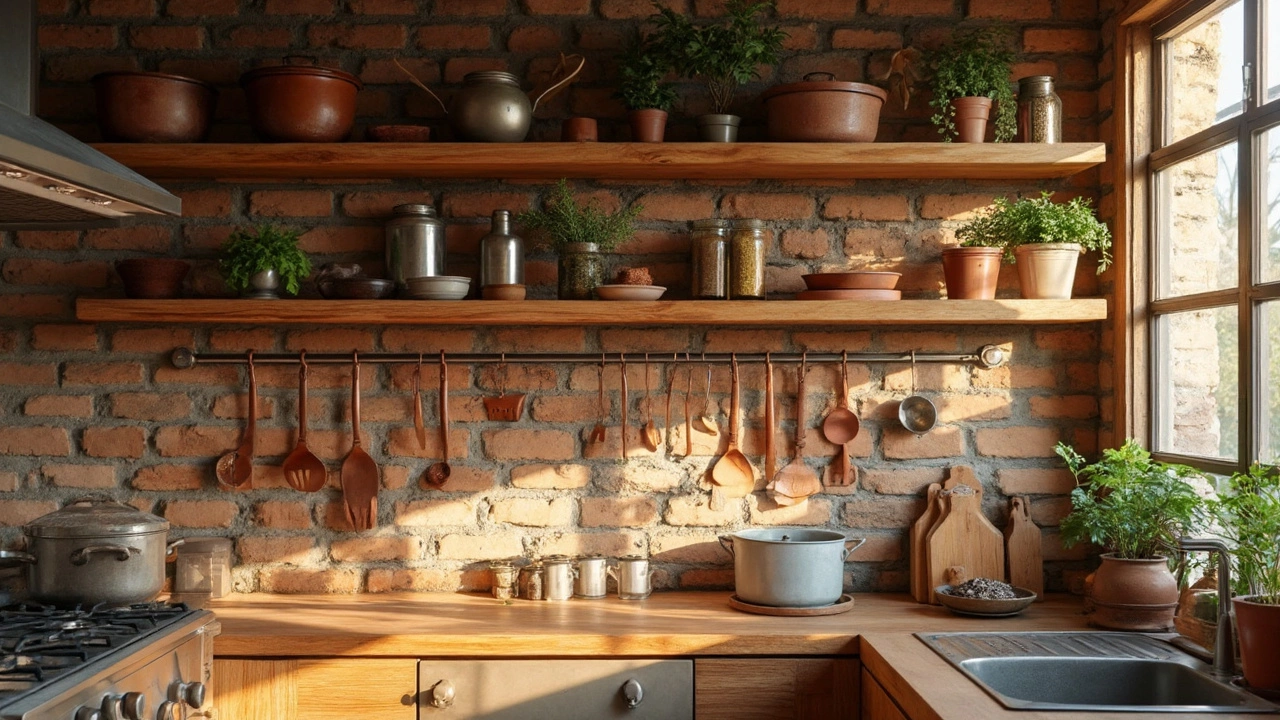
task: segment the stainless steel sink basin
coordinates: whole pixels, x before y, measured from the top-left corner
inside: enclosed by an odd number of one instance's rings
[[[1025,633],[917,633],[918,637],[1008,709],[1161,712],[1280,712],[1279,707],[1213,677],[1210,666],[1156,637],[1124,633],[1092,632]]]

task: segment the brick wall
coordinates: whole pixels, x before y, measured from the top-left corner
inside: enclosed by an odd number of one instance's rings
[[[852,588],[896,590],[906,587],[905,528],[921,510],[920,490],[957,463],[974,467],[988,488],[987,512],[1003,524],[1007,494],[1031,494],[1056,585],[1084,566],[1084,554],[1061,550],[1055,531],[1071,482],[1050,456],[1058,438],[1092,450],[1106,424],[1106,341],[1099,326],[815,330],[694,328],[582,329],[291,328],[85,325],[70,320],[74,296],[118,294],[110,263],[121,257],[170,254],[197,262],[193,292],[219,292],[212,268],[217,247],[234,227],[268,219],[306,231],[303,243],[318,263],[348,259],[379,269],[382,219],[396,202],[433,200],[449,224],[450,270],[474,274],[476,246],[493,208],[521,209],[548,192],[547,182],[176,183],[187,217],[108,230],[19,232],[2,235],[0,318],[0,539],[19,542],[17,526],[87,489],[103,490],[171,519],[179,535],[220,534],[237,539],[236,585],[243,590],[343,592],[483,587],[487,559],[561,552],[648,553],[659,562],[661,587],[725,587],[733,574],[714,534],[751,525],[806,524],[866,534],[873,539],[849,565]],[[686,460],[643,451],[634,427],[631,460],[618,462],[618,376],[609,373],[610,441],[601,449],[584,442],[595,417],[594,367],[510,367],[507,389],[531,394],[526,417],[515,425],[486,423],[480,400],[499,386],[497,368],[452,368],[453,476],[444,491],[423,489],[417,479],[439,450],[418,451],[408,422],[411,367],[367,366],[363,376],[369,449],[384,471],[379,529],[356,535],[345,526],[336,485],[310,496],[286,486],[277,467],[292,446],[296,418],[295,375],[284,368],[263,369],[258,471],[250,491],[221,491],[212,477],[213,459],[236,445],[245,408],[241,370],[221,367],[174,371],[164,357],[177,344],[213,351],[351,350],[532,352],[794,350],[970,351],[985,343],[1005,344],[1014,354],[1011,366],[988,371],[938,366],[921,367],[918,383],[938,401],[942,424],[922,439],[904,434],[892,418],[910,377],[904,366],[854,366],[850,385],[864,428],[854,445],[859,484],[815,497],[804,508],[778,508],[759,494],[711,512],[703,475],[720,451],[711,437],[695,433],[695,457]],[[222,85],[217,139],[248,139],[237,76],[260,59],[306,51],[365,79],[359,123],[440,120],[425,99],[389,70],[391,57],[407,58],[423,80],[451,89],[470,68],[501,67],[536,76],[550,68],[541,58],[562,49],[582,50],[589,58],[587,77],[539,112],[534,138],[556,137],[560,118],[574,112],[601,117],[604,138],[622,137],[621,109],[609,98],[613,50],[635,33],[648,9],[640,3],[615,1],[211,0],[42,0],[43,114],[88,140],[95,137],[87,78],[103,68],[132,67],[187,73]],[[686,220],[712,215],[765,217],[771,230],[769,289],[780,298],[798,289],[803,272],[852,266],[899,270],[910,295],[933,298],[941,291],[940,252],[961,220],[995,195],[1050,188],[1065,196],[1098,193],[1096,172],[1042,185],[981,182],[734,183],[575,183],[576,190],[609,206],[644,203],[640,233],[612,261],[650,266],[676,297],[688,295]],[[834,68],[847,80],[875,76],[902,43],[937,43],[956,24],[1012,21],[1025,50],[1017,74],[1054,73],[1068,110],[1068,139],[1097,138],[1098,19],[1093,3],[1050,1],[784,2],[777,15],[792,37],[779,70],[740,96],[749,136],[759,136],[758,89],[817,68]],[[347,369],[314,370],[310,444],[335,471],[349,446]],[[809,453],[816,469],[834,452],[817,434],[818,419],[833,405],[833,368],[817,367],[809,378]],[[887,107],[880,140],[933,138],[922,97],[905,110]],[[759,466],[761,368],[744,367],[747,452]],[[554,259],[534,252],[528,270],[534,296],[554,295]],[[697,86],[686,86],[672,135],[690,137],[689,115],[705,107]],[[632,419],[640,410],[643,370],[632,366]],[[716,369],[713,398],[727,409],[728,375]],[[1098,281],[1083,267],[1076,292],[1097,295]],[[779,390],[794,392],[794,373],[778,370]],[[1016,294],[1013,268],[1005,268],[1002,293]],[[697,0],[695,12],[713,15],[718,4]],[[784,427],[793,427],[791,402],[782,402]],[[433,423],[434,390],[424,402]]]

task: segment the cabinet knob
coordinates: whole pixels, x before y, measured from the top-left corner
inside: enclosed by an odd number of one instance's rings
[[[166,700],[159,705],[156,716],[156,720],[181,720],[179,704],[175,702]]]
[[[91,707],[80,707],[75,713],[74,720],[102,720],[102,714],[99,709]]]
[[[626,700],[628,709],[637,709],[643,701],[644,692],[639,680],[632,678],[625,682],[622,688],[622,692]]]
[[[179,683],[177,690],[178,698],[193,708],[198,709],[202,707],[205,701],[206,695],[206,686],[201,682],[192,682],[190,683]]]
[[[448,680],[441,680],[432,687],[430,701],[431,705],[438,708],[446,708],[451,706],[455,699],[455,695],[456,691],[453,683]]]

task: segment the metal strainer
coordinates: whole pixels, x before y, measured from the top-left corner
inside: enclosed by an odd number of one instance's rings
[[[929,432],[937,424],[937,411],[935,405],[928,399],[915,393],[916,382],[915,377],[916,351],[911,351],[911,394],[900,402],[898,413],[899,420],[903,427],[918,435]]]

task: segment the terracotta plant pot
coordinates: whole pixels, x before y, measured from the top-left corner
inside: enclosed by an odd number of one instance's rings
[[[662,110],[654,109],[642,109],[629,112],[629,118],[631,130],[631,139],[635,142],[643,142],[658,143],[663,142],[668,113]]]
[[[994,299],[996,292],[1002,256],[1001,248],[985,247],[953,247],[942,250],[942,261],[948,299]]]
[[[737,116],[726,114],[708,114],[697,117],[700,140],[708,142],[737,142],[738,130],[741,119]]]
[[[1071,299],[1077,263],[1082,249],[1080,245],[1072,243],[1042,243],[1025,245],[1015,248],[1015,256],[1022,296],[1026,299]]]
[[[121,279],[126,297],[137,299],[168,299],[180,297],[183,282],[191,268],[190,263],[182,260],[167,258],[136,258],[117,261],[115,265],[117,272]]]
[[[596,142],[598,138],[598,127],[595,119],[584,117],[569,117],[562,122],[561,142]]]
[[[1240,597],[1233,600],[1244,677],[1250,687],[1269,693],[1280,693],[1280,645],[1276,642],[1280,637],[1280,605],[1253,602],[1251,597]]]
[[[1129,631],[1164,632],[1173,628],[1175,611],[1179,597],[1179,587],[1164,558],[1137,560],[1123,559],[1111,554],[1103,554],[1101,558],[1102,563],[1094,575],[1089,595],[1093,608],[1089,623],[1102,628]]]
[[[97,121],[104,139],[108,141],[171,143],[190,143],[204,140],[208,134],[215,110],[217,90],[208,83],[176,75],[146,72],[120,71],[97,74],[92,80],[96,98]]]
[[[957,127],[958,141],[968,143],[981,143],[985,142],[988,120],[992,106],[992,99],[985,97],[967,97],[952,99],[952,105],[955,112],[954,122]]]
[[[266,140],[277,142],[340,142],[350,134],[354,122],[357,94],[363,85],[355,76],[341,70],[319,67],[309,64],[286,64],[255,69],[244,74],[239,81],[246,94],[251,124],[255,133]],[[291,58],[285,62],[299,62]]]

